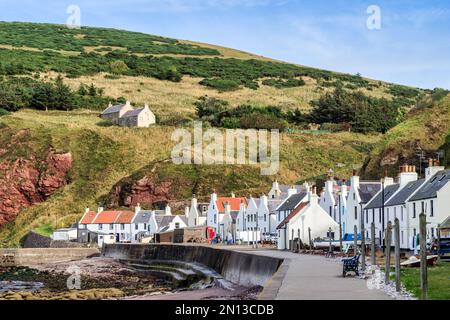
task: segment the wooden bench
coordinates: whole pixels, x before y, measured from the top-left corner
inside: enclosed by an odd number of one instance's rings
[[[359,276],[359,270],[360,260],[361,254],[358,254],[353,257],[354,258],[343,259],[343,277],[345,278],[348,272],[355,272],[356,275]]]

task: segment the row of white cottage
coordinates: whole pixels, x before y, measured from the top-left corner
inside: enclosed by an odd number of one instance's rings
[[[157,233],[171,231],[178,228],[205,226],[211,227],[222,240],[258,241],[265,237],[278,237],[278,249],[287,249],[290,245],[290,239],[300,237],[303,243],[309,243],[309,228],[313,239],[326,237],[330,228],[335,237],[339,234],[339,226],[342,225],[342,234],[353,234],[354,226],[361,234],[361,218],[365,221],[367,239],[370,234],[370,224],[375,222],[377,242],[381,244],[387,223],[398,217],[401,225],[401,248],[412,249],[414,239],[419,229],[419,213],[426,212],[428,223],[428,239],[436,238],[437,226],[450,216],[450,171],[431,161],[425,179],[419,179],[414,167],[410,166],[402,166],[397,182],[392,178],[384,178],[383,182],[363,181],[355,173],[348,183],[336,181],[330,177],[326,183],[324,191],[319,195],[315,187],[306,183],[301,186],[287,186],[274,182],[269,193],[258,198],[220,197],[213,192],[209,203],[199,203],[194,196],[184,215],[172,215],[170,207],[160,211],[141,210],[139,206],[133,211],[105,211],[100,208],[96,211],[87,210],[79,223],[78,241],[91,242],[90,237],[97,236],[99,241],[107,239],[111,242],[139,242]]]
[[[374,222],[376,229],[376,240],[381,245],[387,223],[398,218],[400,222],[401,248],[413,250],[419,228],[419,216],[423,211],[427,216],[427,240],[436,238],[438,225],[444,222],[450,215],[450,171],[431,160],[424,179],[419,179],[415,166],[403,166],[397,180],[387,177],[380,182],[368,181],[361,181],[355,172],[349,182],[338,182],[330,177],[326,184],[324,190],[319,197],[315,188],[308,185],[287,187],[274,183],[268,195],[264,195],[259,198],[220,198],[213,192],[208,208],[207,223],[224,240],[238,240],[247,241],[260,240],[262,236],[272,234],[278,236],[278,249],[287,249],[290,245],[290,239],[300,237],[303,243],[309,243],[309,229],[311,229],[311,239],[328,237],[329,228],[337,238],[341,224],[343,234],[354,234],[354,226],[361,235],[361,219],[364,219],[366,238],[370,236],[370,225]]]

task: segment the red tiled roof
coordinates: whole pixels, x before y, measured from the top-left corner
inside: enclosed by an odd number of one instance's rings
[[[135,213],[130,211],[123,211],[118,218],[117,217],[116,223],[121,224],[131,224],[132,221],[135,215]]]
[[[95,211],[88,211],[82,218],[80,222],[78,223],[83,224],[92,224],[92,223],[95,218],[97,214],[97,212]]]
[[[282,228],[288,223],[300,212],[308,205],[309,205],[310,202],[308,201],[309,202],[304,202],[302,203],[285,219],[284,220],[277,228],[277,229],[281,229]]]
[[[221,197],[223,198],[218,198],[216,203],[217,205],[218,211],[221,213],[225,212],[225,206],[228,202],[231,206],[231,211],[240,211],[240,206],[242,202],[247,208],[248,203],[246,198],[233,198]]]
[[[123,211],[104,211],[100,213],[99,213],[97,217],[92,223],[95,224],[110,224],[115,223],[118,218],[122,212]]]

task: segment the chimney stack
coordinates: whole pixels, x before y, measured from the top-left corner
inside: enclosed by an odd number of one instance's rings
[[[441,166],[440,165],[440,160],[430,159],[429,162],[430,165],[425,171],[426,180],[428,181],[430,179],[436,174],[441,171],[445,170],[445,167]]]
[[[400,172],[399,176],[399,180],[400,188],[401,188],[405,187],[408,183],[419,180],[418,179],[418,175],[415,169],[416,169],[415,166],[411,166],[406,164],[407,165],[402,166]]]
[[[138,214],[141,210],[141,208],[140,203],[137,203],[137,206],[135,208],[135,214]]]

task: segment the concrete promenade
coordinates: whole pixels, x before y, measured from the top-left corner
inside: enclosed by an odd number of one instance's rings
[[[278,271],[267,283],[260,299],[271,300],[387,300],[391,299],[387,294],[379,290],[370,290],[367,286],[366,281],[352,276],[345,278],[342,277],[342,264],[337,261],[329,260],[322,256],[303,255],[280,251],[272,250],[254,250],[246,249],[245,252],[285,259],[285,261]]]

